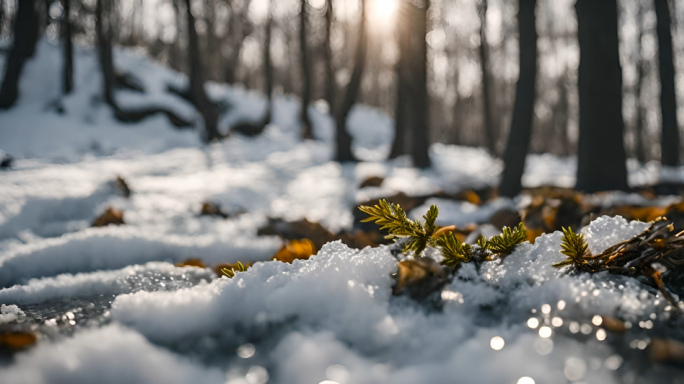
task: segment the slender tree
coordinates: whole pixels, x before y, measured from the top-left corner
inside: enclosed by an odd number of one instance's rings
[[[644,31],[642,18],[643,16],[643,6],[641,2],[637,3],[637,45],[636,60],[637,76],[634,88],[635,110],[634,128],[635,144],[635,154],[638,160],[641,164],[645,164],[646,160],[646,154],[644,142],[644,109],[642,101],[642,90],[646,63],[643,57],[642,42]]]
[[[326,8],[325,17],[326,21],[325,26],[325,41],[324,54],[325,76],[325,97],[329,107],[330,112],[333,116],[337,107],[336,102],[337,87],[335,77],[335,72],[333,66],[332,34],[332,26],[334,18],[333,0],[326,0]]]
[[[483,125],[485,136],[485,141],[488,149],[492,155],[496,155],[496,133],[492,114],[493,98],[491,94],[491,77],[489,71],[489,56],[487,39],[486,34],[486,17],[488,6],[488,0],[480,0],[478,11],[480,22],[480,27],[479,32],[480,42],[478,51],[482,77],[481,86],[482,84],[483,120]]]
[[[348,116],[353,106],[356,102],[361,85],[361,81],[365,65],[367,50],[366,26],[367,10],[367,1],[362,0],[361,4],[361,17],[359,23],[358,39],[354,66],[350,80],[346,87],[344,96],[338,112],[335,117],[336,123],[336,150],[335,159],[340,162],[351,162],[357,160],[352,151],[352,138],[346,129]]]
[[[423,7],[419,8],[418,18],[416,20],[416,43],[417,54],[415,57],[415,72],[416,77],[414,98],[413,102],[415,106],[415,116],[412,139],[412,155],[414,166],[421,168],[426,168],[431,165],[429,155],[429,96],[427,88],[427,43],[426,39],[427,31],[427,13],[430,6],[430,0],[425,0]]]
[[[113,63],[112,30],[110,14],[110,0],[97,0],[95,13],[96,19],[96,32],[98,43],[98,56],[102,75],[104,99],[107,104],[115,108],[117,107],[114,98],[113,92],[115,79]]]
[[[580,51],[580,60],[578,74],[579,102],[579,135],[577,180],[576,189],[588,192],[593,192],[605,190],[628,190],[625,150],[623,140],[624,123],[622,113],[622,72],[619,59],[619,52],[617,0],[577,0],[576,5]]]
[[[62,90],[64,94],[68,94],[72,91],[73,85],[73,52],[72,31],[72,27],[70,17],[70,0],[63,0],[64,14],[62,18],[62,28],[63,50],[63,69]]]
[[[0,91],[0,109],[5,109],[9,108],[16,102],[19,93],[18,86],[19,81],[25,62],[34,54],[38,37],[39,25],[39,19],[35,7],[34,0],[18,0],[18,6],[13,27],[14,42],[6,60],[4,77]]]
[[[188,35],[188,52],[187,52],[189,63],[189,94],[190,98],[197,109],[202,115],[204,119],[205,131],[205,141],[219,140],[219,136],[217,128],[219,113],[218,109],[209,99],[204,89],[205,79],[199,52],[199,42],[197,32],[195,26],[195,19],[192,13],[190,0],[185,0]]]
[[[313,139],[313,135],[311,123],[308,112],[308,108],[311,97],[311,73],[308,55],[307,32],[307,0],[301,0],[299,34],[299,38],[301,57],[301,72],[302,80],[301,103],[300,118],[302,125],[302,137],[305,139]]]
[[[250,121],[241,121],[231,127],[230,133],[237,132],[246,136],[255,136],[260,135],[271,121],[273,106],[273,86],[274,82],[273,75],[273,71],[270,48],[271,50],[272,29],[274,21],[273,18],[273,8],[274,0],[269,0],[268,13],[268,17],[265,26],[265,32],[263,52],[263,65],[265,81],[265,93],[267,100],[267,106],[265,115],[261,120],[256,122]]]
[[[519,62],[520,66],[519,77],[516,89],[516,96],[510,130],[504,155],[504,170],[500,187],[500,195],[511,197],[518,195],[522,188],[521,182],[524,171],[526,158],[530,142],[534,111],[537,64],[537,34],[535,24],[535,10],[536,0],[519,0],[518,18],[519,38]]]
[[[397,41],[399,48],[399,56],[396,66],[397,88],[395,109],[394,113],[395,135],[390,153],[389,158],[394,158],[409,153],[409,145],[411,140],[407,137],[411,132],[412,123],[411,108],[409,101],[411,90],[411,78],[412,72],[410,66],[410,58],[414,56],[411,51],[411,43],[412,25],[415,17],[416,7],[404,0],[398,2],[398,14],[396,20],[396,29]]]
[[[673,52],[671,30],[671,23],[670,12],[667,0],[654,0],[657,20],[657,28],[659,59],[659,68],[661,88],[661,93],[660,97],[661,105],[662,126],[661,147],[661,162],[663,165],[674,166],[679,165],[680,158],[679,154],[680,142],[679,131],[677,119],[677,108],[675,86],[675,71],[673,61]]]

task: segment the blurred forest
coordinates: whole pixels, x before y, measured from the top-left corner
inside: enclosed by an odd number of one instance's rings
[[[396,137],[389,157],[410,153],[416,166],[429,167],[428,145],[435,142],[483,147],[506,164],[501,190],[504,195],[518,194],[526,152],[578,156],[578,188],[583,190],[626,189],[625,158],[637,158],[642,164],[655,159],[666,165],[678,165],[681,145],[678,122],[684,121],[684,4],[666,0],[176,0],[0,0],[0,34],[5,38],[13,37],[14,44],[3,49],[8,57],[0,99],[0,107],[9,108],[16,97],[16,82],[10,78],[20,76],[22,61],[31,56],[37,39],[42,35],[52,42],[64,41],[64,65],[64,92],[70,92],[72,43],[98,46],[104,75],[104,96],[120,119],[132,121],[154,112],[163,112],[176,124],[184,124],[170,111],[122,111],[111,96],[114,86],[135,87],[135,81],[117,73],[112,63],[112,46],[135,47],[189,76],[188,89],[169,89],[192,102],[204,117],[207,141],[219,139],[227,133],[218,131],[217,122],[221,109],[209,100],[203,88],[205,81],[223,82],[271,94],[294,94],[302,99],[303,138],[314,137],[305,107],[311,103],[329,109],[339,127],[344,127],[351,107],[358,102],[374,106],[395,117]],[[338,128],[337,160],[354,161],[348,132]],[[231,129],[247,135],[258,135],[271,118],[269,111],[262,121],[244,123]],[[611,170],[609,178],[601,167]]]

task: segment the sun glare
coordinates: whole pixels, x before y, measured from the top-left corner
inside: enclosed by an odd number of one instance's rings
[[[395,17],[396,12],[398,7],[397,0],[371,0],[368,11],[369,11],[368,20],[371,24],[380,25],[384,27],[390,26]]]

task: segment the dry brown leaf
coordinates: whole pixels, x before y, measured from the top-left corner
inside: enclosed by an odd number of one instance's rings
[[[392,291],[395,296],[406,292],[410,296],[416,299],[423,298],[443,286],[447,280],[447,273],[443,266],[431,258],[426,257],[422,257],[414,260],[405,260],[397,263],[398,269],[396,273],[391,276],[396,281]]]
[[[649,355],[652,361],[657,362],[684,362],[684,343],[671,339],[653,339],[649,347]]]
[[[92,223],[92,227],[101,227],[111,225],[121,225],[125,224],[123,217],[123,212],[110,207]]]
[[[617,333],[624,333],[627,329],[625,323],[621,320],[614,317],[608,316],[602,316],[602,321],[601,325],[609,331]]]
[[[299,240],[292,240],[281,248],[271,259],[287,263],[291,263],[296,259],[306,260],[317,252],[314,243],[310,240],[306,238]]]
[[[372,176],[367,178],[360,184],[359,188],[370,187],[380,187],[384,180],[384,178],[376,176]]]
[[[32,345],[36,343],[37,337],[35,333],[29,332],[19,332],[15,333],[8,333],[0,334],[0,344],[9,348],[15,350],[21,349]]]

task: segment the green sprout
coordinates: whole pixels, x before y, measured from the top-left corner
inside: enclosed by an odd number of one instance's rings
[[[499,258],[502,258],[511,254],[516,246],[527,240],[527,233],[523,223],[521,221],[516,228],[504,227],[502,229],[502,234],[493,237],[488,240],[481,236],[478,240],[478,244],[481,248],[489,251],[493,254],[488,257],[489,260],[495,260]]]
[[[580,268],[588,263],[584,258],[591,255],[589,251],[587,242],[583,234],[579,233],[577,234],[573,232],[571,228],[562,228],[564,236],[563,235],[561,246],[561,253],[569,258],[553,265],[554,267],[559,268],[570,265],[574,265],[575,267]]]
[[[247,270],[247,266],[246,268],[239,260],[237,263],[237,270],[234,268],[222,268],[221,271],[223,274],[229,278],[233,278],[238,272],[243,272]]]

